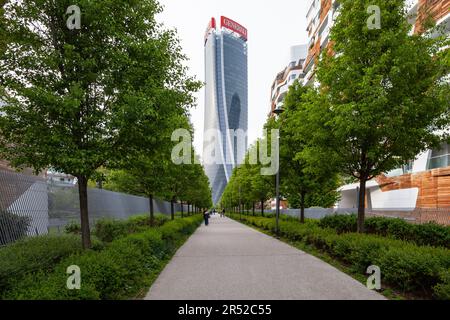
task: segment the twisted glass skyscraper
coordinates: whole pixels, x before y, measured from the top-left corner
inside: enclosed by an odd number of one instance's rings
[[[248,112],[248,73],[247,50],[247,30],[239,24],[225,17],[221,17],[221,24],[220,29],[216,27],[216,23],[214,18],[210,21],[205,37],[205,80],[206,84],[205,91],[205,137],[203,155],[205,170],[211,184],[214,205],[218,203],[225,188],[232,174],[233,168],[243,160],[247,146]]]

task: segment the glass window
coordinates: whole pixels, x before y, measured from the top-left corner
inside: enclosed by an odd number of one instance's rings
[[[428,168],[431,169],[441,168],[445,167],[450,166],[450,148],[449,144],[445,143],[443,144],[442,144],[440,148],[433,150],[432,151],[431,156],[429,162]]]

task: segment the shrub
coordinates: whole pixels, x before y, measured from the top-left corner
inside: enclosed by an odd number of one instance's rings
[[[150,217],[147,215],[140,215],[131,217],[126,220],[119,220],[107,218],[101,219],[96,222],[95,227],[93,233],[101,240],[108,243],[125,236],[130,234],[135,233],[143,232],[151,227],[150,224]],[[167,216],[161,215],[155,215],[155,223],[153,227],[163,226],[169,220]]]
[[[27,216],[21,216],[5,211],[0,211],[0,245],[6,245],[14,242],[26,236],[31,223],[31,218]]]
[[[42,271],[46,273],[51,271],[60,260],[68,256],[81,251],[81,241],[79,237],[70,235],[65,235],[61,236],[43,236],[28,238],[19,241],[0,249],[0,297],[3,292],[11,287],[27,275]]]
[[[76,221],[70,221],[64,228],[64,232],[68,234],[82,235],[81,234],[81,224]]]
[[[48,299],[52,300],[93,299],[121,299],[133,297],[141,288],[150,285],[152,279],[158,274],[162,267],[162,260],[175,246],[173,242],[178,243],[199,226],[202,217],[197,216],[168,222],[163,227],[148,229],[143,232],[122,237],[111,242],[109,246],[101,252],[89,251],[76,254],[69,257],[60,262],[51,274],[41,273],[32,278],[27,277],[5,296],[9,299]],[[81,270],[81,290],[66,290],[67,277],[66,268],[71,265],[78,265]]]
[[[440,275],[443,270],[450,268],[450,254],[449,250],[441,248],[421,247],[411,244],[406,244],[402,246],[390,247],[374,262],[381,268],[383,277],[387,282],[392,284],[404,291],[404,292],[420,290],[424,292],[428,292],[441,281]]]
[[[372,217],[365,220],[366,233],[379,235],[407,241],[412,241],[418,245],[423,246],[423,245],[440,246],[450,248],[450,227],[446,226],[442,226],[435,223],[430,223],[419,225],[409,223],[404,220],[395,218],[376,217]],[[357,219],[355,215],[332,215],[324,218],[319,221],[319,225],[323,228],[334,228],[339,234],[343,233],[356,232]]]
[[[426,223],[428,224],[416,225],[414,227],[414,234],[415,242],[419,245],[425,245],[440,246],[450,248],[450,228],[448,225],[447,227],[439,225],[435,223]]]
[[[357,228],[357,219],[355,215],[332,215],[324,217],[320,221],[319,226],[323,228],[331,228],[335,229],[339,233],[356,232]]]
[[[433,289],[434,289],[434,295],[437,299],[444,300],[450,300],[450,269],[449,269],[442,271],[440,274],[440,283],[436,285]]]
[[[97,221],[94,228],[93,234],[98,237],[102,241],[107,242],[111,242],[114,240],[127,235],[128,233],[128,223],[125,221],[110,219],[104,218]]]
[[[450,295],[450,250],[442,247],[420,246],[413,242],[372,234],[343,233],[339,234],[338,231],[348,230],[348,223],[352,222],[352,216],[337,217],[333,216],[319,222],[307,221],[304,225],[294,221],[280,221],[280,232],[282,236],[294,241],[300,241],[324,251],[350,266],[353,271],[364,274],[368,266],[375,265],[380,266],[383,281],[405,292],[421,292],[429,295],[433,293],[436,298],[443,299],[448,299]],[[374,218],[371,222],[371,227],[374,231],[388,234],[407,239],[413,237],[408,233],[416,227],[416,225],[410,225],[403,221],[396,219]],[[245,217],[242,221],[270,231],[274,223],[273,219],[249,217]],[[437,234],[442,230],[442,226],[426,225],[419,230],[425,230],[430,233]]]

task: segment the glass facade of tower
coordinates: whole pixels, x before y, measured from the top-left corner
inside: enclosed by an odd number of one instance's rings
[[[218,203],[228,182],[231,177],[233,168],[243,160],[247,146],[248,112],[248,77],[247,44],[246,39],[224,29],[218,31],[214,30],[207,35],[205,47],[205,138],[203,156],[206,173],[210,181],[214,204]],[[209,141],[213,133],[215,138]],[[241,136],[235,132],[245,133]]]

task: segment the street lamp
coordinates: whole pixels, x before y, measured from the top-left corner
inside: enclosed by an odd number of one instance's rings
[[[279,154],[280,144],[280,134],[278,130],[277,143],[278,141],[278,169],[276,175],[276,236],[279,237],[279,227],[280,207],[280,158]],[[283,106],[284,105],[280,104],[279,104],[273,112],[278,118],[284,111]]]

